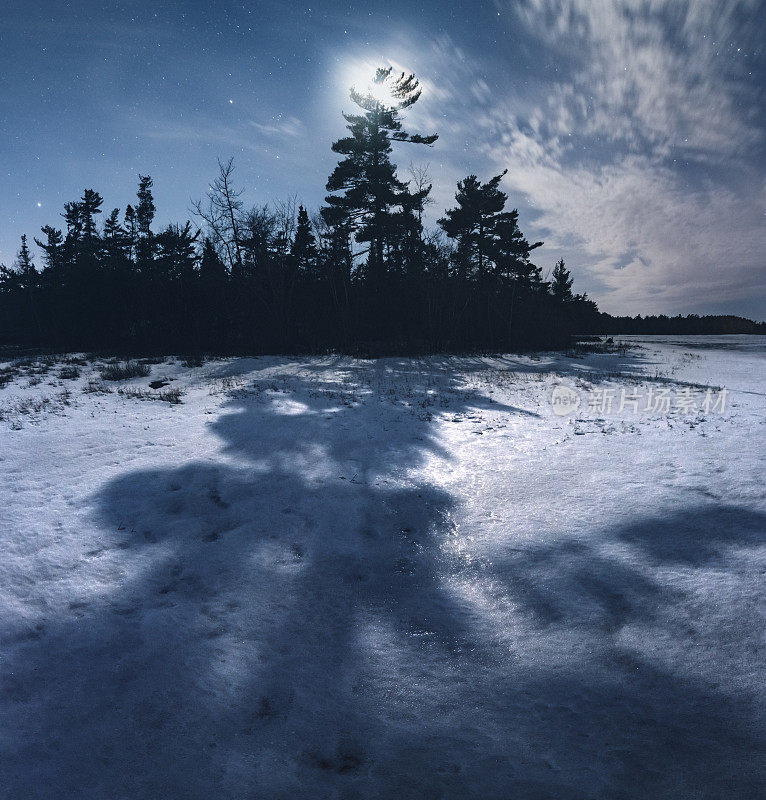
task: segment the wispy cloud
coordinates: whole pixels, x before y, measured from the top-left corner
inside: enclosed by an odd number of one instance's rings
[[[269,136],[297,137],[305,134],[305,126],[301,120],[293,116],[285,116],[277,115],[266,123],[262,123],[255,121],[251,121],[250,125],[262,134]]]
[[[624,143],[628,148],[665,156],[673,151],[715,159],[740,154],[762,137],[761,133],[738,107],[748,97],[742,79],[756,43],[752,39],[753,31],[743,28],[743,19],[757,10],[758,0],[727,2],[704,0],[530,0],[514,6],[520,20],[555,56],[569,64],[566,77],[556,84],[549,108],[564,128],[577,126],[585,133]]]
[[[759,114],[762,98],[747,71],[758,46],[759,26],[753,24],[760,0],[527,0],[501,1],[497,8],[514,19],[550,70],[536,70],[533,85],[522,90],[487,79],[493,65],[480,55],[469,57],[445,38],[431,49],[429,71],[448,76],[435,103],[425,95],[421,120],[447,132],[441,142],[453,167],[473,156],[475,171],[510,169],[505,182],[514,197],[523,196],[537,232],[546,239],[548,259],[563,255],[578,268],[579,283],[598,297],[604,309],[621,313],[674,312],[748,303],[766,294],[766,236],[763,117]]]

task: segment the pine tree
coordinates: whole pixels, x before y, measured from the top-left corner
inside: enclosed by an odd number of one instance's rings
[[[314,277],[316,273],[318,253],[315,238],[306,209],[301,204],[298,209],[296,230],[291,247],[291,255],[297,268],[304,274],[310,277]]]
[[[151,190],[153,186],[153,182],[150,176],[139,175],[139,187],[137,193],[138,202],[135,212],[137,231],[139,235],[147,240],[151,235],[151,225],[156,210]]]
[[[16,270],[20,278],[21,284],[24,288],[31,288],[36,286],[38,274],[31,255],[27,242],[27,238],[25,234],[21,236],[21,245],[17,254],[16,265]]]
[[[495,228],[494,252],[493,256],[498,277],[518,283],[525,288],[536,291],[542,290],[544,286],[541,269],[530,261],[530,252],[543,245],[542,241],[530,244],[523,235],[518,224],[518,210],[514,209],[509,212],[504,212],[498,216]]]
[[[70,268],[74,267],[76,261],[79,255],[82,236],[82,224],[80,204],[77,202],[67,202],[64,206],[64,212],[61,216],[65,219],[66,227],[66,233],[63,248],[63,257],[65,262]]]
[[[370,91],[360,92],[352,87],[350,98],[365,113],[344,115],[350,135],[336,141],[332,146],[333,151],[346,157],[338,164],[328,180],[326,188],[331,194],[326,199],[328,206],[321,211],[328,225],[341,229],[348,225],[354,230],[356,242],[368,243],[368,275],[378,280],[384,271],[384,243],[396,227],[396,209],[401,208],[408,186],[397,178],[395,165],[391,161],[392,141],[431,145],[437,140],[437,135],[423,136],[404,132],[400,116],[401,112],[413,105],[421,95],[418,80],[412,75],[392,76],[392,67],[377,69]]]
[[[332,223],[328,223],[325,208],[319,218],[324,227],[320,234],[319,264],[321,272],[327,283],[335,321],[334,330],[335,340],[344,344],[348,342],[349,337],[352,275],[353,271],[353,257],[351,245],[352,229],[349,221],[343,214],[335,215]]]
[[[135,254],[137,241],[138,229],[136,217],[136,213],[132,205],[128,204],[125,211],[124,220],[124,226],[128,242],[128,256],[131,261]]]
[[[552,296],[561,302],[569,302],[573,300],[572,290],[573,280],[568,269],[566,269],[564,260],[560,259],[555,265],[552,273],[551,290]]]
[[[119,220],[119,209],[115,208],[105,220],[103,229],[102,244],[104,256],[107,261],[107,266],[112,269],[122,265],[120,262],[126,261],[130,256],[130,242],[127,232]]]
[[[27,235],[21,235],[21,248],[17,253],[16,272],[18,276],[17,285],[26,295],[28,312],[33,322],[38,338],[42,338],[42,330],[38,311],[37,294],[39,275],[33,261],[27,242]]]
[[[152,177],[139,175],[139,187],[137,193],[138,203],[135,210],[135,218],[137,238],[136,245],[136,258],[139,268],[145,272],[150,269],[150,263],[152,259],[152,236],[151,225],[156,211],[151,190],[153,185]]]
[[[35,238],[34,242],[43,250],[46,268],[52,272],[56,272],[61,266],[63,255],[63,236],[62,231],[47,225],[40,229],[45,236],[47,241],[43,242]]]
[[[98,193],[91,189],[85,189],[79,204],[79,212],[82,237],[89,249],[93,247],[98,238],[98,233],[95,216],[101,213],[101,206],[103,203],[103,198]]]
[[[203,289],[221,286],[225,283],[227,275],[226,268],[216,251],[209,237],[206,237],[203,243],[202,252],[200,262],[200,279]]]
[[[488,262],[492,255],[497,223],[507,200],[507,195],[499,189],[499,183],[507,171],[505,171],[482,184],[475,175],[470,175],[458,182],[456,196],[457,206],[446,211],[445,216],[437,221],[449,238],[457,240],[457,247],[455,257],[459,277],[464,280],[474,272],[479,280],[483,280],[487,272]]]
[[[157,272],[164,279],[170,281],[182,281],[190,284],[193,277],[196,265],[197,255],[195,244],[199,235],[199,230],[192,234],[191,223],[187,221],[183,228],[177,224],[168,226],[156,236],[157,264]]]
[[[500,188],[502,173],[483,183],[473,174],[458,183],[455,206],[439,220],[440,230],[425,232],[422,216],[432,188],[425,172],[412,170],[411,183],[400,181],[390,158],[395,141],[429,145],[437,138],[407,134],[398,115],[420,97],[416,79],[379,69],[370,92],[350,94],[362,112],[345,116],[350,134],[333,145],[343,157],[328,180],[328,203],[314,218],[296,200],[246,210],[232,179],[233,162],[219,162],[219,174],[204,205],[194,206],[210,235],[199,247],[190,223],[169,226],[156,235],[151,231],[155,212],[151,177],[140,175],[137,203],[126,208],[123,225],[117,208],[107,215],[101,231],[97,222],[103,201],[99,193],[87,188],[80,199],[64,206],[65,230],[44,226],[39,241],[45,268],[38,274],[24,236],[13,270],[0,266],[0,337],[60,348],[184,349],[188,352],[275,352],[338,349],[375,353],[478,349],[485,351],[519,347],[558,346],[571,330],[594,331],[602,324],[596,304],[585,295],[572,296],[572,277],[560,259],[548,285],[529,256],[541,243],[530,244],[520,230],[518,210],[505,210],[507,196]],[[638,332],[654,326],[700,326],[699,318],[659,318],[628,320]]]
[[[119,208],[114,208],[104,222],[103,237],[106,240],[112,240],[119,239],[125,232],[119,220]]]

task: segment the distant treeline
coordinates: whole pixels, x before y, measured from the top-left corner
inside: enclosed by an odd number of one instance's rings
[[[572,277],[561,259],[548,277],[531,261],[531,253],[543,243],[530,243],[519,230],[517,209],[506,210],[507,196],[499,187],[502,173],[483,183],[473,174],[458,182],[454,205],[430,232],[422,223],[432,190],[426,170],[411,168],[410,181],[401,181],[390,156],[394,145],[432,146],[438,137],[404,132],[400,114],[421,96],[416,78],[381,69],[368,93],[350,92],[361,112],[345,115],[348,134],[331,145],[341,159],[327,181],[327,202],[313,217],[294,200],[272,206],[245,207],[233,178],[233,162],[222,163],[206,197],[193,205],[195,221],[154,231],[155,207],[150,176],[140,176],[136,204],[111,211],[99,225],[104,198],[91,188],[64,207],[62,229],[46,225],[36,242],[44,255],[41,268],[34,264],[25,235],[14,266],[0,268],[0,343],[46,348],[134,352],[244,353],[341,351],[368,354],[551,348],[565,345],[574,332],[633,332],[633,327],[613,327],[586,295],[572,293]]]
[[[679,315],[671,317],[664,315],[627,317],[629,316],[614,316],[604,313],[599,313],[595,322],[597,326],[587,332],[595,332],[613,335],[619,334],[632,335],[640,334],[651,335],[706,335],[743,334],[757,334],[766,335],[766,323],[732,315],[701,315],[692,314],[684,316]]]

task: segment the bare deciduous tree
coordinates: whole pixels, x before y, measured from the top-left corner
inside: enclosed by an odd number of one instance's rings
[[[205,199],[192,202],[192,213],[206,223],[212,238],[219,246],[225,255],[231,273],[241,270],[242,264],[241,239],[240,233],[243,189],[235,189],[233,182],[234,162],[232,157],[226,163],[218,159],[219,174],[210,185]]]

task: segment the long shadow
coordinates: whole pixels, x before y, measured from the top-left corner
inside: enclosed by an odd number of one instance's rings
[[[717,391],[720,387],[712,384],[689,381],[656,373],[658,369],[667,367],[667,362],[653,359],[648,351],[640,345],[633,345],[624,352],[585,355],[573,357],[559,352],[550,352],[526,356],[498,355],[489,357],[469,356],[460,357],[448,356],[433,356],[428,359],[433,368],[450,369],[459,368],[466,371],[485,371],[489,368],[524,375],[541,375],[552,374],[564,379],[608,380],[618,376],[639,383],[653,383],[677,388],[712,389]]]
[[[126,474],[107,484],[94,499],[106,557],[121,576],[121,592],[100,595],[96,589],[38,630],[10,620],[4,627],[3,703],[13,711],[2,735],[3,798],[275,798],[370,797],[529,798],[758,797],[765,787],[763,726],[753,711],[753,698],[675,669],[619,637],[627,625],[644,626],[647,636],[667,634],[667,613],[679,597],[630,560],[618,557],[606,545],[630,547],[657,563],[697,568],[714,560],[723,569],[731,547],[752,548],[765,528],[764,517],[711,506],[687,512],[694,525],[683,540],[673,540],[673,521],[662,515],[573,544],[528,547],[485,569],[459,566],[479,596],[488,587],[516,606],[494,617],[453,587],[454,497],[422,476],[433,459],[449,460],[430,421],[443,402],[453,413],[488,407],[507,414],[522,413],[466,391],[450,371],[388,361],[364,369],[343,363],[335,374],[285,364],[286,377],[274,376],[274,361],[245,391],[238,391],[211,425],[223,443],[219,459]],[[695,556],[689,543],[694,536],[703,554]]]

